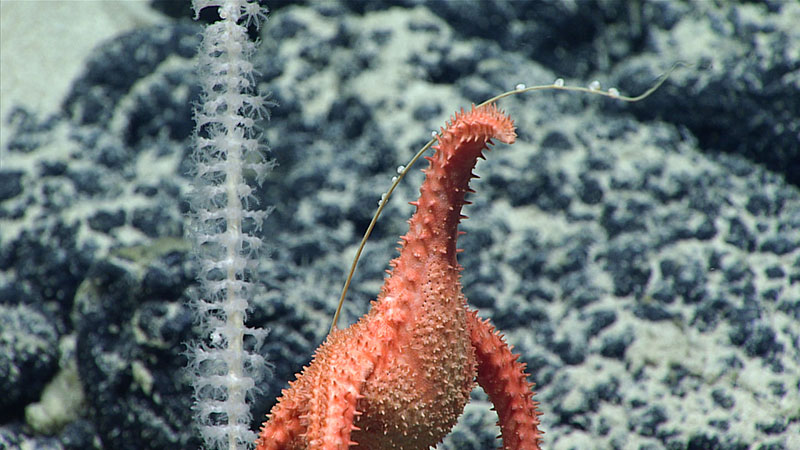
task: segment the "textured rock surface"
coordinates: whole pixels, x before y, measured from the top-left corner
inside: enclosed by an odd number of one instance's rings
[[[800,114],[800,36],[792,25],[800,20],[796,3],[769,2],[735,7],[661,2],[627,10],[623,3],[453,2],[341,2],[313,6],[276,4],[263,33],[257,70],[279,104],[266,130],[278,167],[260,191],[263,202],[276,207],[265,226],[271,256],[263,260],[263,287],[250,322],[273,329],[264,351],[275,365],[273,378],[252,408],[259,418],[324,337],[355,245],[395,171],[454,110],[522,83],[543,84],[563,76],[572,85],[597,79],[626,93],[639,93],[678,58],[702,66],[678,71],[652,98],[632,106],[574,94],[531,94],[501,102],[517,123],[519,137],[514,147],[497,146],[480,165],[461,244],[464,292],[521,352],[538,387],[547,448],[639,448],[790,449],[800,447],[800,141],[797,118]],[[0,385],[4,391],[0,447],[152,449],[198,447],[190,426],[191,395],[183,371],[182,343],[191,335],[191,318],[184,304],[193,281],[183,234],[191,101],[197,93],[191,58],[198,38],[185,10],[106,40],[78,65],[78,75],[53,109],[3,99],[0,176]],[[416,197],[421,173],[405,181],[380,222],[364,256],[346,306],[344,322],[353,322],[374,298],[412,208],[404,203]],[[70,423],[55,428],[32,425],[25,413],[74,363],[84,396]],[[497,432],[483,392],[476,391],[460,423],[440,448],[489,449]],[[42,38],[62,32],[43,23],[34,31]],[[35,75],[51,78],[59,67]],[[64,23],[88,28],[79,18]]]

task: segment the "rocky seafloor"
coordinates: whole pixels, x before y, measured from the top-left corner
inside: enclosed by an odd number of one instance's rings
[[[275,367],[251,409],[258,422],[324,338],[354,250],[392,176],[453,112],[519,84],[548,84],[560,76],[571,86],[596,80],[630,95],[642,92],[677,60],[694,65],[677,70],[654,95],[634,105],[577,93],[528,93],[499,103],[515,119],[519,136],[514,146],[496,145],[478,165],[462,240],[463,289],[472,306],[506,335],[537,384],[545,449],[800,449],[800,31],[800,5],[786,1],[752,4],[587,2],[416,1],[272,3],[255,62],[260,84],[278,104],[263,125],[276,167],[257,193],[261,203],[275,208],[263,226],[264,254],[249,324],[271,329],[263,353]],[[194,61],[200,29],[181,2],[158,2],[115,18],[125,30],[107,35],[75,66],[79,68],[52,108],[33,106],[37,102],[3,100],[0,182],[0,448],[65,449],[190,449],[201,445],[191,424],[192,395],[183,352],[196,333],[188,300],[196,284],[187,221],[193,104],[199,91]],[[344,323],[352,323],[376,296],[422,178],[417,171],[402,183],[368,243],[345,307]],[[477,389],[459,424],[438,449],[496,449],[496,417],[483,393]],[[57,40],[65,28],[91,27],[96,18],[64,14],[63,22],[36,21],[37,27],[21,27],[31,42]],[[34,73],[46,86],[63,68],[42,63]],[[3,54],[35,54],[4,39]],[[5,6],[4,25],[25,10]],[[46,45],[35,57],[48,62]],[[4,86],[4,95],[27,85]],[[14,66],[3,66],[6,83]]]

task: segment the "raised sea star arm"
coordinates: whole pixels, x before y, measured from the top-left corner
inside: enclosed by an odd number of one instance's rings
[[[498,415],[504,450],[540,450],[541,433],[538,429],[539,421],[536,407],[537,403],[533,399],[533,383],[526,381],[525,364],[518,361],[518,356],[511,352],[512,348],[504,341],[502,336],[488,321],[479,318],[476,311],[469,311],[467,315],[467,323],[477,362],[477,381],[487,394]]]

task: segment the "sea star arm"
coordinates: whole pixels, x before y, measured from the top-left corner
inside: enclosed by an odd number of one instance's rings
[[[321,450],[345,450],[356,443],[351,440],[351,433],[359,428],[354,426],[355,417],[360,414],[357,410],[357,402],[361,398],[365,380],[374,366],[373,359],[377,350],[364,339],[356,339],[355,343],[347,340],[353,332],[349,329],[335,331],[313,356],[317,363],[305,368],[296,381],[290,384],[290,389],[283,392],[283,396],[260,431],[256,450],[291,450],[298,449]]]
[[[490,323],[479,318],[476,311],[468,311],[467,322],[472,344],[474,348],[477,362],[477,381],[487,394],[499,417],[498,424],[501,429],[504,450],[540,450],[541,433],[538,429],[540,412],[536,408],[538,403],[533,400],[533,383],[526,381],[525,364],[518,361],[518,355],[511,353],[512,349]]]
[[[327,382],[317,387],[310,399],[308,418],[315,418],[309,422],[307,433],[305,437],[307,441],[307,448],[317,450],[345,450],[352,445],[358,445],[351,438],[351,432],[358,429],[353,424],[358,411],[356,407],[364,381],[363,376],[358,376],[354,370],[342,370],[335,377],[331,377]]]
[[[257,450],[275,450],[290,449],[296,447],[304,430],[299,418],[300,413],[294,399],[283,402],[274,408],[268,416],[269,420],[264,423],[259,434],[259,438],[257,442]],[[285,397],[289,391],[284,389],[283,394]]]

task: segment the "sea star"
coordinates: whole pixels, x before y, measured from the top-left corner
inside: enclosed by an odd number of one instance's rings
[[[439,443],[457,421],[477,380],[486,392],[498,414],[504,450],[539,450],[538,413],[525,369],[494,327],[468,308],[459,281],[460,265],[456,262],[458,225],[472,174],[473,167],[493,138],[511,145],[516,137],[513,121],[492,104],[456,114],[441,131],[420,192],[407,234],[400,239],[400,255],[390,263],[392,268],[376,301],[372,302],[370,311],[348,329],[334,330],[316,352],[313,359],[282,394],[263,425],[257,443],[257,450],[343,450],[356,445],[364,449],[426,449]]]

